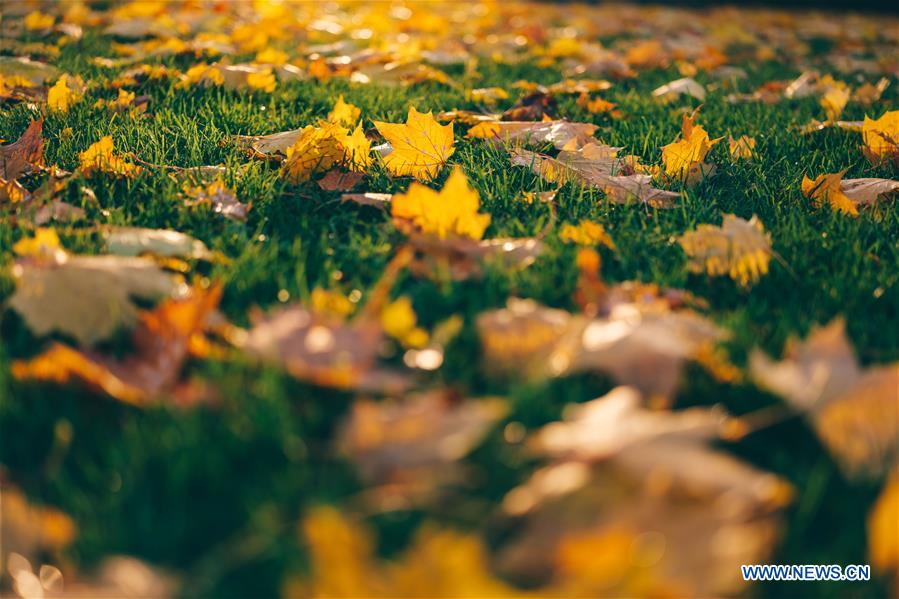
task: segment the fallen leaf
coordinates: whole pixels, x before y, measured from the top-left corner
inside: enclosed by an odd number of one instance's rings
[[[895,584],[899,576],[899,537],[896,533],[896,523],[899,519],[899,471],[894,471],[889,478],[883,490],[869,512],[867,523],[869,560],[874,570],[892,577]]]
[[[687,77],[673,81],[658,88],[652,92],[652,96],[668,101],[673,100],[683,95],[688,95],[701,101],[706,100],[706,91],[704,87],[692,78]]]
[[[603,245],[615,251],[616,247],[614,242],[601,224],[588,220],[584,220],[576,225],[568,224],[567,223],[560,228],[559,236],[565,242],[588,246]]]
[[[325,174],[317,183],[322,190],[329,191],[348,191],[352,189],[361,182],[364,177],[364,173],[354,172],[346,173],[336,169],[332,169]]]
[[[463,468],[458,462],[474,449],[487,433],[507,412],[505,401],[498,399],[461,399],[443,391],[434,391],[411,396],[398,401],[384,401],[356,400],[349,416],[340,429],[338,443],[343,453],[351,458],[365,481],[379,489],[381,503],[396,504],[421,503],[442,483],[464,481]]]
[[[163,257],[176,257],[200,259],[211,259],[211,253],[204,243],[188,235],[173,230],[140,228],[136,227],[112,227],[107,229],[103,233],[107,246],[107,251],[111,254],[122,256],[132,256],[151,255]]]
[[[899,166],[899,110],[884,113],[879,119],[875,120],[865,117],[862,128],[863,145],[863,152],[872,164],[880,164],[884,162],[891,161]]]
[[[711,140],[703,127],[694,123],[695,114],[683,116],[682,137],[678,140],[662,147],[662,157],[665,167],[665,173],[671,177],[689,182],[701,179],[709,174],[709,168],[703,162],[709,151],[720,139]]]
[[[143,170],[139,167],[114,154],[114,146],[111,136],[105,136],[79,154],[80,168],[85,175],[90,176],[97,172],[113,174],[132,178]]]
[[[478,213],[480,202],[479,194],[469,186],[468,181],[462,169],[456,166],[442,189],[438,192],[417,182],[413,182],[406,193],[399,193],[394,195],[391,202],[391,211],[394,221],[401,230],[432,234],[444,240],[449,236],[476,239],[480,239],[490,222],[490,215]]]
[[[499,549],[497,561],[503,573],[519,576],[534,586],[549,581],[560,596],[655,596],[676,589],[679,596],[733,595],[747,585],[738,572],[742,563],[764,563],[774,549],[780,523],[780,511],[791,501],[792,488],[782,479],[756,469],[710,446],[728,420],[719,410],[695,408],[681,412],[652,412],[641,407],[641,396],[631,388],[619,387],[600,399],[570,407],[563,421],[547,425],[530,439],[534,450],[553,459],[550,465],[536,471],[529,481],[507,493],[502,507],[517,523],[509,541]],[[727,544],[697,542],[701,538],[728,538]],[[612,561],[596,561],[597,555],[606,556]]]
[[[429,181],[435,178],[437,174],[455,150],[452,123],[442,126],[433,118],[432,113],[419,113],[414,107],[410,107],[406,123],[398,124],[374,121],[374,125],[392,147],[390,153],[383,157],[384,165],[393,176],[404,176],[409,175],[421,180]]]
[[[383,193],[367,192],[365,193],[341,194],[341,201],[345,202],[350,201],[362,205],[373,206],[381,208],[385,208],[390,205],[394,194]]]
[[[731,158],[738,159],[752,160],[755,156],[756,139],[755,138],[744,135],[736,139],[732,137],[728,136],[728,148]]]
[[[473,138],[496,139],[507,143],[513,142],[536,143],[551,143],[558,149],[569,147],[579,148],[589,143],[595,143],[594,133],[598,127],[589,123],[578,123],[561,120],[557,121],[520,122],[518,121],[484,122],[476,125],[469,130],[466,137]]]
[[[813,180],[804,175],[801,185],[801,189],[804,196],[811,198],[817,207],[821,207],[825,201],[831,206],[834,211],[853,216],[859,216],[858,204],[850,199],[843,191],[842,178],[845,171],[837,173],[820,175]]]
[[[82,352],[56,342],[44,353],[30,360],[14,362],[11,369],[14,377],[20,380],[35,380],[52,381],[62,384],[75,380],[89,387],[97,389],[120,401],[138,406],[145,406],[150,401],[175,391],[184,364],[194,348],[203,346],[202,337],[221,298],[222,288],[218,285],[207,290],[195,289],[184,298],[166,300],[153,310],[139,312],[137,318],[139,322],[133,333],[134,353],[121,360],[91,352]]]
[[[686,232],[678,238],[678,242],[689,258],[688,267],[691,272],[705,272],[711,276],[727,275],[744,287],[754,283],[767,272],[772,253],[770,235],[765,233],[762,223],[754,216],[748,221],[731,214],[724,214],[722,226],[701,224],[693,231]]]
[[[785,349],[783,362],[774,362],[757,349],[750,356],[750,372],[759,385],[783,397],[795,408],[808,414],[816,431],[848,475],[855,476],[883,473],[894,464],[899,453],[899,420],[885,415],[899,413],[899,362],[862,369],[846,336],[844,320],[836,319],[826,326],[813,329],[803,343],[791,338]]]
[[[107,338],[121,326],[130,326],[136,321],[138,312],[131,297],[152,301],[172,294],[177,290],[173,278],[161,270],[151,259],[102,255],[98,256],[65,256],[52,262],[37,262],[27,259],[19,259],[12,270],[16,281],[16,290],[7,304],[21,316],[36,335],[43,336],[55,331],[71,336],[83,345],[90,345]],[[58,298],[68,298],[64,303]]]
[[[39,171],[44,166],[42,130],[43,118],[31,122],[25,131],[16,142],[0,147],[0,178],[9,181],[14,181],[22,176]]]
[[[192,206],[197,205],[210,205],[214,213],[219,214],[232,220],[242,221],[246,220],[249,206],[240,202],[235,191],[226,186],[220,178],[204,185],[194,185],[184,184],[183,193],[186,199],[186,205]]]
[[[329,113],[327,117],[327,121],[347,127],[351,127],[357,124],[361,114],[361,110],[355,105],[345,102],[343,95],[340,95]]]

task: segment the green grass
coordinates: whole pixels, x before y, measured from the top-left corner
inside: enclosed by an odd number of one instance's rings
[[[130,554],[184,573],[186,596],[240,597],[276,594],[285,575],[303,568],[306,560],[295,526],[308,505],[346,500],[363,488],[351,465],[332,452],[334,428],[347,411],[352,395],[305,385],[282,373],[239,358],[189,363],[189,373],[214,380],[225,396],[221,407],[182,411],[160,407],[138,410],[72,387],[16,382],[9,375],[10,360],[34,355],[46,345],[9,311],[0,324],[0,464],[33,500],[58,506],[76,520],[80,533],[68,555],[85,568],[109,553]],[[768,104],[728,105],[720,88],[706,100],[699,120],[713,136],[756,136],[760,161],[731,164],[722,143],[710,154],[719,174],[685,193],[681,207],[665,211],[607,204],[600,194],[566,185],[557,197],[559,222],[594,219],[607,226],[619,249],[603,252],[603,276],[610,282],[634,279],[688,290],[710,302],[709,316],[733,333],[728,350],[740,367],[753,346],[779,356],[786,339],[841,314],[864,364],[899,360],[899,209],[889,204],[878,221],[867,214],[855,220],[810,205],[798,190],[802,176],[848,169],[847,176],[897,177],[895,167],[870,168],[859,150],[859,135],[833,130],[801,137],[792,128],[822,115],[815,99]],[[178,90],[169,82],[144,84],[134,91],[151,96],[148,118],[113,117],[91,107],[98,97],[113,98],[111,90],[92,94],[65,115],[47,115],[44,126],[47,163],[73,169],[79,152],[104,135],[112,135],[119,152],[133,152],[146,162],[187,166],[225,163],[241,199],[254,204],[246,224],[227,221],[202,208],[185,208],[177,196],[180,186],[159,171],[149,171],[130,181],[97,176],[89,182],[103,210],[86,204],[89,222],[176,229],[194,236],[232,260],[198,270],[224,285],[223,313],[245,326],[249,308],[275,306],[280,289],[302,302],[315,286],[370,290],[403,238],[378,210],[340,203],[337,194],[281,181],[276,170],[258,161],[238,178],[232,171],[247,160],[228,140],[234,134],[264,134],[299,127],[325,116],[339,93],[360,107],[365,120],[402,121],[410,104],[422,111],[474,107],[460,91],[432,83],[394,89],[333,81],[281,83],[274,94],[204,89]],[[593,399],[613,387],[609,379],[591,375],[527,384],[491,379],[482,369],[473,321],[481,310],[502,306],[510,295],[530,297],[551,306],[569,308],[577,274],[573,250],[550,234],[547,253],[526,270],[488,268],[482,281],[438,284],[404,275],[394,291],[411,295],[421,322],[428,327],[455,313],[467,323],[433,382],[454,385],[472,395],[496,393],[510,398],[512,419],[531,429],[557,418],[565,404]],[[727,447],[756,466],[784,476],[799,490],[774,559],[780,563],[867,563],[865,516],[880,487],[877,481],[848,483],[804,421],[792,418]],[[721,213],[760,216],[786,266],[772,262],[771,272],[747,292],[730,280],[687,274],[683,252],[671,239],[701,223],[720,223]],[[605,93],[627,116],[619,122],[589,115],[569,99],[560,101],[561,116],[598,123],[600,139],[657,164],[661,146],[677,137],[684,101],[666,106],[653,101],[648,92],[679,75],[673,70],[648,72]],[[462,165],[493,219],[485,237],[534,235],[547,220],[546,207],[515,202],[522,192],[549,188],[527,169],[510,167],[506,155],[481,143],[464,142],[457,132],[457,148],[449,163]],[[534,464],[502,439],[500,425],[467,460],[479,474],[441,511],[426,515],[461,528],[482,529],[501,497],[528,476]],[[677,396],[677,406],[721,404],[738,415],[780,401],[748,384],[722,385],[697,368],[688,368]],[[91,36],[64,48],[57,65],[96,82],[115,74],[89,65],[89,56],[109,54],[107,41]],[[385,556],[401,550],[425,513],[402,511],[373,518]],[[521,78],[547,83],[558,81],[562,74],[530,65],[498,68],[484,63],[482,85],[506,86]],[[887,586],[882,582],[805,584],[800,590],[811,597],[884,597]],[[0,138],[15,140],[34,115],[24,105],[0,107]],[[57,228],[67,249],[84,253],[102,252],[98,234],[76,226]],[[791,66],[745,64],[751,76],[739,86],[747,91],[770,79],[797,76]],[[13,244],[30,230],[0,223],[0,257],[9,264]],[[377,168],[365,185],[372,191],[394,192],[409,185]],[[786,583],[755,586],[752,594],[791,597],[800,591]],[[868,115],[877,116],[897,103],[895,84]],[[7,268],[0,277],[0,298],[8,298],[15,286]],[[843,119],[862,119],[866,110],[851,103]],[[434,184],[438,188],[449,173],[448,167]],[[167,60],[183,69],[189,61]]]

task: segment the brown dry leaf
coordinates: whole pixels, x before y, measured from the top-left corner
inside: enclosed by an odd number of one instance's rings
[[[41,137],[42,132],[43,118],[32,122],[16,142],[0,147],[0,178],[9,181],[14,181],[24,175],[39,171],[43,166],[43,141]]]
[[[196,288],[185,298],[167,300],[153,310],[143,311],[138,314],[139,324],[133,332],[134,353],[121,360],[91,352],[82,352],[56,342],[44,353],[30,360],[13,362],[12,375],[21,380],[44,380],[63,384],[74,380],[126,403],[142,406],[154,399],[171,393],[176,404],[181,401],[177,387],[183,365],[191,354],[205,356],[208,352],[204,334],[209,326],[222,295],[222,286],[215,286],[207,290]],[[191,398],[192,404],[202,398]]]
[[[766,233],[760,221],[754,216],[748,221],[732,214],[724,214],[722,226],[703,224],[697,226],[696,230],[687,232],[678,238],[678,242],[689,258],[688,267],[691,272],[705,272],[711,276],[727,275],[744,287],[748,287],[768,271],[768,264],[772,256],[770,235]]]
[[[425,276],[441,278],[441,274],[447,272],[453,280],[462,280],[481,275],[484,262],[491,262],[505,268],[524,268],[532,264],[543,251],[546,245],[538,238],[499,238],[487,240],[477,240],[460,237],[452,237],[444,239],[431,235],[413,233],[409,237],[410,245],[417,251],[416,258],[410,266],[412,271]]]
[[[483,312],[478,316],[477,325],[484,353],[492,370],[501,374],[525,373],[534,378],[557,376],[586,371],[602,371],[613,377],[618,383],[632,385],[655,397],[668,398],[676,388],[685,362],[696,357],[703,348],[726,338],[726,334],[710,321],[690,310],[672,310],[666,302],[626,301],[627,293],[616,293],[614,287],[607,301],[599,299],[600,317],[592,318],[547,308],[528,300],[510,299],[505,309]]]
[[[510,150],[512,165],[528,167],[548,182],[562,184],[569,181],[603,191],[610,202],[624,204],[636,201],[657,208],[673,208],[682,194],[654,188],[652,184],[652,176],[644,174],[619,175],[615,173],[628,172],[628,165],[626,161],[615,156],[616,148],[594,144],[589,144],[575,151],[564,150],[555,158],[517,148]]]
[[[506,414],[506,404],[499,399],[468,400],[456,397],[445,391],[439,390],[408,397],[400,401],[383,401],[357,400],[348,419],[342,427],[338,442],[341,450],[353,460],[367,484],[381,487],[376,493],[381,504],[404,505],[422,500],[438,485],[446,481],[464,481],[459,461],[475,447],[494,424]]]
[[[246,220],[249,206],[240,202],[235,191],[226,186],[222,179],[216,179],[210,183],[203,185],[192,186],[187,183],[184,187],[185,205],[191,206],[198,205],[210,205],[214,212],[232,220],[242,221]]]
[[[363,389],[402,389],[405,385],[405,378],[376,368],[379,346],[384,335],[377,323],[362,318],[348,323],[326,315],[313,313],[298,305],[280,308],[267,315],[250,315],[254,325],[240,344],[245,351],[262,359],[281,365],[296,378],[329,387]]]
[[[514,106],[507,110],[502,115],[502,120],[507,121],[539,121],[546,118],[552,118],[552,115],[556,113],[558,109],[557,103],[554,96],[546,91],[537,91],[521,98]]]
[[[562,120],[533,122],[521,121],[506,121],[484,122],[476,125],[469,130],[466,137],[475,138],[493,139],[508,143],[527,143],[540,144],[551,143],[558,149],[569,147],[578,148],[596,141],[593,135],[598,127],[590,123],[579,123]]]
[[[358,185],[366,175],[361,172],[343,172],[337,169],[332,169],[325,174],[317,183],[322,190],[329,191],[349,191]]]
[[[846,336],[844,320],[836,319],[826,326],[814,329],[803,343],[791,338],[785,349],[783,362],[774,362],[757,349],[750,356],[750,372],[759,385],[783,397],[798,410],[808,413],[815,430],[846,472],[851,476],[883,473],[895,462],[899,446],[899,362],[862,369]]]
[[[773,550],[780,523],[779,512],[790,500],[793,492],[785,482],[710,447],[728,420],[724,413],[699,407],[682,412],[651,412],[641,407],[641,396],[631,388],[619,387],[600,399],[571,407],[563,421],[547,425],[533,437],[532,447],[555,460],[507,495],[503,503],[506,513],[517,518],[518,534],[498,553],[501,572],[520,576],[532,584],[554,579],[553,588],[567,591],[563,595],[601,597],[654,596],[675,591],[678,596],[713,596],[734,594],[746,586],[738,567],[745,563],[764,563]],[[597,561],[597,553],[610,559]]]
[[[91,256],[71,256],[63,255],[50,262],[27,258],[17,260],[13,269],[17,289],[7,304],[21,316],[36,335],[43,336],[55,331],[71,336],[83,345],[90,345],[107,338],[120,327],[133,325],[137,318],[137,309],[131,298],[154,300],[176,293],[177,288],[174,279],[149,259],[109,255]],[[67,302],[60,302],[58,298],[67,298]]]
[[[341,194],[341,202],[354,202],[361,205],[373,206],[381,208],[388,208],[394,194],[370,192],[363,193]]]

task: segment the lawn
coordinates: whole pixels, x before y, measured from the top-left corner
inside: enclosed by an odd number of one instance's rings
[[[897,524],[879,535],[894,547],[892,571],[876,566],[871,580],[713,585],[709,578],[740,576],[710,545],[749,543],[708,515],[742,481],[770,472],[793,491],[773,513],[751,518],[746,527],[771,527],[757,563],[871,564],[869,517],[895,463],[896,430],[877,437],[899,420],[899,389],[892,387],[878,408],[847,407],[859,420],[852,439],[821,438],[808,411],[797,408],[749,368],[754,349],[780,361],[790,338],[799,339],[840,317],[862,368],[886,367],[899,361],[899,210],[888,196],[850,216],[802,194],[802,178],[845,171],[844,178],[899,178],[897,162],[866,159],[861,132],[836,126],[801,132],[813,120],[825,121],[826,74],[853,91],[884,76],[893,82],[877,99],[850,99],[836,120],[855,122],[899,108],[897,22],[893,17],[579,6],[459,4],[369,11],[361,5],[222,3],[218,10],[170,6],[147,17],[157,26],[140,39],[189,41],[215,31],[230,64],[251,63],[266,48],[284,52],[298,75],[275,69],[275,90],[189,80],[190,67],[223,59],[191,48],[136,57],[134,63],[100,66],[95,57],[127,57],[145,45],[103,29],[135,15],[63,17],[63,5],[44,7],[56,22],[80,22],[80,38],[37,25],[21,30],[16,12],[2,19],[4,55],[40,59],[85,82],[80,97],[63,111],[39,99],[8,97],[0,106],[0,137],[8,145],[42,116],[43,164],[74,172],[58,198],[84,210],[82,220],[48,223],[70,256],[110,253],[104,233],[111,225],[174,230],[204,242],[210,256],[155,259],[197,289],[221,285],[221,322],[208,351],[188,357],[176,377],[202,386],[201,401],[174,400],[173,385],[131,403],[71,376],[64,382],[14,375],[14,368],[48,350],[53,342],[125,361],[135,351],[130,324],[91,344],[58,330],[40,335],[19,311],[6,309],[0,322],[0,469],[6,510],[13,492],[68,516],[75,531],[56,544],[16,533],[5,510],[3,560],[11,550],[60,569],[68,584],[98,584],[94,571],[109,555],[129,555],[165,572],[181,596],[374,595],[494,596],[529,586],[535,595],[742,594],[762,596],[883,597],[895,590]],[[691,311],[726,332],[705,361],[688,352],[675,389],[646,401],[650,413],[672,418],[688,408],[717,406],[737,418],[740,434],[715,435],[704,445],[731,459],[723,466],[684,450],[672,476],[714,478],[697,497],[655,500],[653,518],[695,523],[695,535],[671,532],[656,569],[622,562],[608,530],[580,548],[593,573],[613,571],[618,578],[590,580],[573,566],[541,576],[555,559],[553,535],[531,539],[527,523],[504,512],[510,494],[553,460],[532,446],[541,427],[572,415],[569,405],[595,400],[622,384],[652,390],[660,373],[638,355],[624,376],[604,367],[540,376],[545,364],[523,359],[503,374],[482,342],[478,318],[520,297],[585,318],[602,318],[580,302],[587,257],[599,255],[604,287],[633,280],[692,293]],[[360,109],[361,128],[372,141],[372,159],[352,192],[405,193],[418,184],[440,191],[458,166],[491,218],[482,239],[538,237],[544,250],[527,266],[485,258],[468,278],[449,277],[444,257],[428,272],[407,268],[397,258],[415,235],[391,217],[391,208],[356,204],[320,187],[321,169],[304,182],[289,179],[275,161],[253,156],[239,139],[319,125],[340,97]],[[553,180],[511,160],[508,144],[466,136],[471,124],[453,122],[454,150],[430,181],[395,174],[380,154],[384,123],[405,123],[410,106],[423,113],[457,110],[499,114],[529,94],[517,81],[549,86],[569,78],[611,81],[608,88],[586,94],[615,104],[614,111],[592,113],[576,93],[546,93],[548,118],[595,124],[594,140],[637,157],[656,187],[682,193],[671,208],[610,201],[603,189],[570,179]],[[313,306],[324,289],[362,315],[384,280],[390,299],[409,298],[418,326],[440,345],[441,365],[410,374],[402,359],[419,344],[399,334],[374,342],[377,365],[400,373],[413,390],[373,389],[260,359],[241,342],[261,315],[285,306]],[[768,271],[749,284],[691,269],[678,238],[702,224],[721,225],[724,214],[758,218],[771,240]],[[665,178],[662,147],[682,137],[682,119],[701,105],[694,119],[717,142],[704,158],[716,171],[696,182]],[[627,506],[656,471],[649,468],[618,499],[532,517],[575,536],[595,529],[591,508],[607,523],[634,523]],[[14,262],[28,259],[18,242],[35,237],[38,228],[6,198],[0,232],[0,299],[7,303],[21,285]],[[185,201],[187,174],[174,167],[225,166],[217,175],[249,208],[243,221]],[[357,63],[330,59],[370,46],[397,60],[430,67],[399,83],[382,69],[367,84],[350,80]],[[378,407],[403,405],[421,391],[451,394],[450,402],[408,422],[378,431]],[[80,152],[109,135],[116,154],[143,168],[129,177],[83,168]],[[97,107],[96,102],[117,99],[123,71],[140,64],[165,65],[167,73],[122,87],[146,98],[145,111]],[[788,98],[778,86],[772,102],[733,99],[775,81],[788,83],[810,69],[819,72],[817,89]],[[877,467],[860,474],[841,461],[840,443],[885,446]],[[580,74],[571,67],[597,60],[595,43],[609,49],[632,73]],[[452,420],[449,411],[484,403],[502,397],[503,413],[478,425]],[[567,242],[561,230],[587,220],[600,224],[615,244]],[[654,98],[652,90],[688,75],[704,86],[706,97]],[[344,448],[349,415],[379,441],[358,455]],[[428,459],[452,433],[474,437],[454,459]],[[539,575],[508,566],[510,547],[530,551]],[[755,139],[750,157],[733,158],[726,137]],[[31,193],[51,175],[37,171],[18,180]],[[507,92],[492,103],[469,92],[494,87]],[[524,193],[558,190],[552,202],[525,201]],[[50,302],[62,313],[79,297],[61,295]],[[554,156],[558,148],[544,141],[527,147]],[[238,25],[261,19],[252,37]],[[390,486],[428,488],[422,497]],[[626,534],[659,535],[649,524]],[[508,353],[514,362],[523,342],[512,340]],[[390,264],[400,266],[395,281],[383,277]],[[644,40],[658,40],[658,48],[637,52]],[[378,451],[394,434],[398,449]]]

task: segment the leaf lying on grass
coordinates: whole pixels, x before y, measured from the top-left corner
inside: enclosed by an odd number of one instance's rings
[[[678,242],[689,258],[688,267],[692,272],[705,272],[711,276],[728,276],[744,287],[756,282],[767,272],[772,253],[770,235],[766,233],[760,221],[754,216],[748,221],[731,214],[724,214],[722,226],[703,224],[697,226],[696,230],[687,232],[678,238]]]
[[[463,482],[462,467],[458,462],[476,446],[488,431],[507,411],[504,401],[497,399],[472,400],[455,397],[450,393],[438,390],[408,397],[401,400],[376,402],[362,399],[354,402],[350,416],[342,426],[338,442],[343,452],[354,461],[363,479],[375,487],[368,492],[382,505],[408,505],[426,500],[440,484]]]
[[[899,191],[899,181],[878,178],[842,179],[845,170],[837,173],[820,175],[813,180],[804,175],[801,185],[802,194],[813,200],[816,206],[821,207],[826,201],[834,211],[853,216],[859,216],[859,208],[875,205],[879,199],[891,196]]]
[[[881,474],[894,465],[899,454],[899,419],[892,417],[899,413],[899,362],[862,369],[846,336],[844,320],[836,319],[827,326],[814,329],[803,343],[792,338],[786,345],[784,361],[774,362],[757,350],[750,355],[750,370],[754,379],[762,386],[783,397],[795,408],[807,414],[819,436],[846,472],[852,476]]]
[[[17,141],[0,147],[0,180],[6,182],[15,181],[24,175],[30,174],[38,171],[44,166],[43,153],[43,143],[42,134],[43,120],[39,119],[31,122],[26,130]]]
[[[531,437],[532,450],[553,460],[550,465],[537,470],[527,482],[508,493],[503,502],[504,511],[514,519],[516,532],[496,558],[502,572],[535,584],[554,579],[569,596],[649,596],[677,589],[680,596],[706,596],[736,593],[747,584],[738,573],[741,563],[764,562],[773,550],[780,525],[779,512],[790,502],[793,492],[786,482],[709,446],[729,422],[725,414],[716,409],[694,408],[682,412],[650,411],[641,407],[641,396],[631,388],[621,387],[598,399],[568,408],[563,421],[544,426]],[[707,539],[726,536],[728,543],[695,543],[698,534]]]
[[[133,334],[134,353],[121,360],[92,352],[82,352],[58,343],[42,354],[28,361],[13,362],[12,375],[21,380],[42,380],[64,383],[74,380],[105,393],[118,400],[142,407],[152,400],[170,394],[174,403],[188,404],[207,399],[193,395],[194,389],[188,386],[177,389],[182,368],[190,354],[204,356],[208,354],[204,335],[221,298],[222,288],[217,286],[208,290],[194,289],[187,297],[167,300],[153,310],[140,312],[137,317],[140,322]]]
[[[160,270],[156,263],[149,259],[109,255],[93,256],[69,255],[63,253],[50,260],[18,259],[13,267],[13,274],[16,281],[16,290],[7,304],[21,316],[36,335],[43,336],[55,331],[70,335],[83,345],[90,345],[107,338],[120,327],[132,325],[136,321],[138,312],[131,298],[154,300],[175,294],[178,288],[172,276]],[[59,298],[67,298],[67,302],[60,302]]]
[[[432,113],[419,113],[414,107],[410,107],[406,123],[390,123],[374,120],[374,125],[391,146],[391,150],[383,159],[384,165],[393,176],[403,176],[410,175],[417,179],[428,181],[433,180],[455,150],[452,123],[442,126],[433,118]]]

